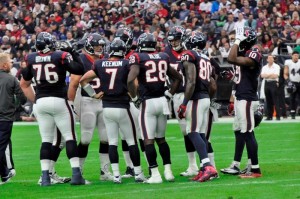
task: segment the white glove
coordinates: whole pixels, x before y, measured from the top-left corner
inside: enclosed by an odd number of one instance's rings
[[[235,43],[235,44],[239,45],[239,43],[247,39],[247,35],[246,37],[244,33],[244,29],[243,27],[240,27],[235,29],[236,30]]]

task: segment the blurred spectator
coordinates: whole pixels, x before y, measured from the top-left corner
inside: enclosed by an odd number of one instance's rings
[[[181,3],[180,6],[179,16],[179,20],[184,21],[186,21],[186,19],[188,16],[190,12],[191,11],[187,9],[187,7],[186,3]]]
[[[223,58],[227,58],[229,54],[230,48],[231,48],[229,42],[225,42],[223,45],[223,46],[220,47],[219,50],[221,54],[221,55]]]
[[[227,16],[226,9],[221,9],[218,13],[216,23],[216,32],[220,33],[219,32],[223,29],[223,27],[225,24],[227,20]]]
[[[173,19],[173,17],[176,17],[174,18],[179,19],[179,9],[176,3],[172,3],[171,5],[170,14],[170,19]]]
[[[210,13],[212,8],[212,3],[210,1],[206,0],[205,0],[201,2],[199,6],[199,13],[203,12]]]
[[[227,18],[227,22],[224,24],[223,29],[224,30],[229,34],[232,30],[233,31],[235,26],[234,17],[232,13],[231,13],[229,14],[228,14]]]
[[[231,2],[227,0],[220,0],[219,9],[219,11],[223,9],[224,7],[226,13],[230,8]]]
[[[238,19],[235,23],[235,29],[238,28],[244,27],[245,25],[246,20],[244,18],[244,14],[240,12],[238,15]]]
[[[213,14],[219,10],[219,6],[220,6],[219,0],[214,0],[212,3],[211,14]]]
[[[262,44],[263,52],[261,53],[265,54],[264,53],[266,54],[270,52],[270,49],[272,45],[271,35],[269,33],[265,32],[264,33],[262,36]]]
[[[240,11],[236,6],[235,2],[234,4],[233,2],[230,6],[230,8],[228,12],[233,14],[234,18],[238,19],[236,18],[238,18],[238,14]]]
[[[294,26],[300,25],[299,12],[300,11],[294,11],[292,14],[291,25]]]
[[[248,26],[255,30],[257,29],[257,23],[256,19],[253,18],[253,14],[251,12],[248,16],[248,18],[245,22],[245,26]]]

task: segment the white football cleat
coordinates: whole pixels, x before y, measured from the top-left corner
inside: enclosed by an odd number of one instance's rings
[[[113,174],[109,172],[105,172],[101,170],[100,179],[102,181],[113,181],[114,179],[113,175],[111,175]]]
[[[237,165],[233,164],[231,164],[228,168],[220,169],[221,172],[225,174],[236,175],[240,174],[240,169]]]
[[[180,172],[180,176],[182,176],[189,177],[194,176],[198,174],[198,170],[197,169],[189,168],[187,170],[181,173]]]
[[[166,180],[170,182],[174,182],[175,180],[175,178],[171,170],[165,170],[164,172],[164,176]]]
[[[152,184],[156,184],[164,182],[163,181],[161,177],[161,175],[155,175],[157,176],[152,176],[148,179],[145,181],[143,182],[145,183]]]
[[[116,184],[121,184],[122,182],[121,176],[114,176],[113,178],[113,182]]]
[[[143,182],[147,180],[144,175],[142,171],[140,174],[136,174],[135,177],[135,182],[140,183],[138,182]]]

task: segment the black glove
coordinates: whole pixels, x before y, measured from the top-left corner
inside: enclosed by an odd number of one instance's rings
[[[73,47],[71,43],[67,41],[60,41],[57,45],[58,48],[62,51],[68,52],[73,55],[74,51],[75,53],[76,51]]]

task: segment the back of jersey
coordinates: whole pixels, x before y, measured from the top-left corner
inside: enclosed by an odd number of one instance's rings
[[[70,61],[67,59],[73,59],[69,53],[61,51],[56,51],[46,54],[36,53],[32,53],[28,55],[26,59],[27,63],[27,67],[23,73],[23,78],[28,81],[34,78],[36,85],[36,99],[43,97],[54,97],[67,98],[67,88],[65,80],[66,78],[66,69],[64,64]]]
[[[169,56],[165,53],[162,52],[158,53],[136,53],[131,56],[130,55],[129,62],[130,60],[130,65],[139,65],[140,69],[140,72],[138,77],[139,87],[140,96],[147,99],[149,98],[153,98],[160,97],[164,95],[164,88],[166,79],[166,75],[169,63]]]
[[[127,83],[127,79],[129,71],[129,61],[124,59],[104,59],[102,60],[97,60],[94,65],[94,70],[96,74],[99,78],[101,83],[100,90],[104,92],[104,97],[102,98],[103,102],[103,107],[127,108],[129,108],[129,101],[130,99],[128,95]]]
[[[190,62],[194,64],[196,68],[196,83],[194,92],[192,97],[191,98],[192,100],[197,99],[208,98],[209,96],[209,89],[210,79],[212,75],[212,67],[210,61],[210,59],[205,55],[201,53],[194,50],[186,50],[182,55],[181,60],[182,62],[186,61]]]

